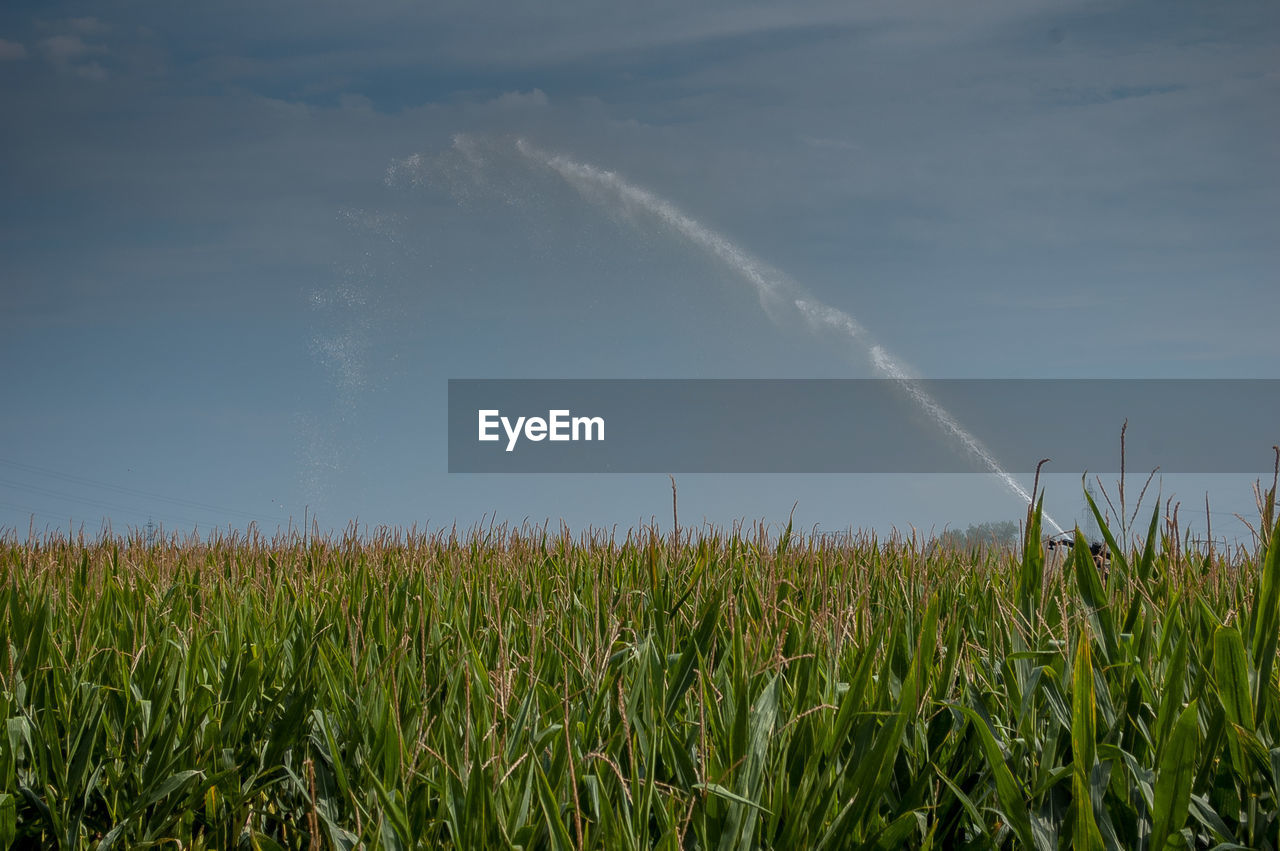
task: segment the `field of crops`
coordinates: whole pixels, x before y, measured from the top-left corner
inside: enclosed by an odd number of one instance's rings
[[[945,549],[918,539],[813,538],[782,529],[663,536],[644,530],[620,540],[533,528],[424,536],[391,533],[310,540],[229,535],[211,540],[5,540],[0,554],[0,848],[835,848],[1280,848],[1280,692],[1277,688],[1280,564],[1273,490],[1251,551],[1198,553],[1158,509],[1126,545],[1107,532],[1113,556],[1106,574],[1081,546],[1063,564],[1046,564],[1036,515],[1020,551]]]

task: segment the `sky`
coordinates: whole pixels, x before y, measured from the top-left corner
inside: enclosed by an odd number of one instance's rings
[[[449,378],[838,378],[876,375],[864,352],[766,309],[744,274],[657,217],[534,162],[519,145],[612,173],[677,209],[823,303],[851,315],[916,376],[992,378],[1279,378],[1280,65],[1280,7],[1267,2],[700,3],[281,3],[11,2],[0,8],[0,173],[0,530],[137,529],[151,521],[170,531],[296,527],[305,515],[326,529],[562,522],[576,529],[670,522],[667,475],[449,475],[445,397]],[[1022,517],[1023,505],[991,476],[691,475],[675,471],[681,525],[795,521],[801,528],[939,529]],[[1248,534],[1236,515],[1255,517],[1250,481],[1271,478],[1271,447],[1259,446],[1257,476],[1163,476],[1151,489],[1203,521],[1206,493],[1216,534]],[[1081,471],[1053,471],[1045,504],[1067,525],[1082,517]]]

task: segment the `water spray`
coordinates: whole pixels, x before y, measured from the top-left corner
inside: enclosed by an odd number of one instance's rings
[[[793,280],[679,209],[675,204],[607,170],[540,149],[523,139],[517,139],[514,146],[519,154],[539,166],[550,169],[589,200],[598,201],[601,190],[626,211],[637,209],[647,212],[734,271],[753,287],[763,309],[775,322],[787,308],[798,313],[812,329],[835,331],[864,349],[877,372],[897,383],[938,426],[962,445],[966,452],[983,464],[1009,490],[1030,506],[1034,497],[1001,466],[989,450],[923,389],[902,363],[875,341],[850,313],[813,299]],[[460,135],[454,138],[454,148],[473,166],[483,162],[469,137]],[[1060,534],[1064,529],[1046,513],[1042,518]],[[419,164],[404,162],[411,170]]]

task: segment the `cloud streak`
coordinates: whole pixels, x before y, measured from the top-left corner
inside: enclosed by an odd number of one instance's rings
[[[27,58],[28,53],[25,47],[22,43],[8,40],[0,38],[0,61],[19,61]]]

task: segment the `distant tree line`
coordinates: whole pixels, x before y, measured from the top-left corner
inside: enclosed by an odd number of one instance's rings
[[[938,536],[938,544],[948,548],[972,549],[971,548],[1015,545],[1020,542],[1021,532],[1019,524],[1014,521],[999,521],[968,525],[967,530],[947,529]]]

